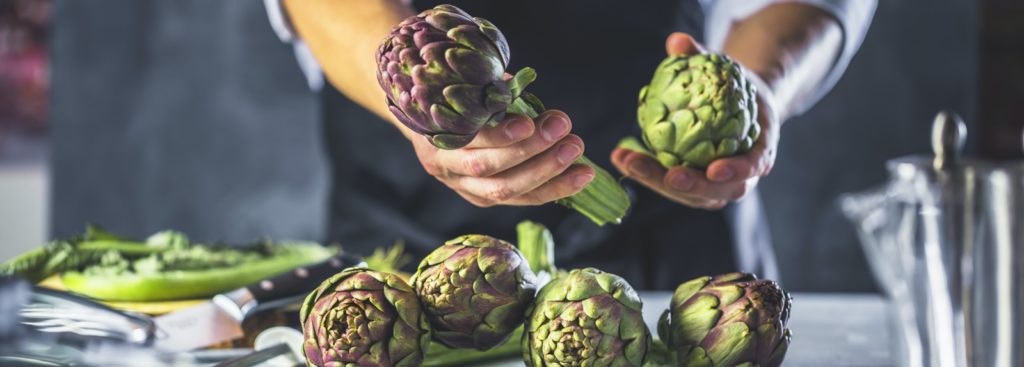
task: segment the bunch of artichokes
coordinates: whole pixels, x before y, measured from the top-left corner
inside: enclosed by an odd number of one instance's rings
[[[713,160],[747,152],[754,146],[760,134],[760,127],[757,122],[757,105],[754,85],[747,79],[741,66],[723,54],[697,54],[688,55],[669,56],[657,68],[650,84],[642,88],[639,95],[638,119],[646,149],[641,148],[636,139],[628,138],[620,146],[649,153],[666,167],[682,166],[704,170]]]
[[[722,275],[701,277],[682,284],[675,291],[669,309],[663,314],[658,327],[659,335],[675,356],[678,366],[693,367],[780,367],[788,347],[791,333],[787,328],[792,298],[771,280],[758,280],[753,274],[739,273],[730,273]]]
[[[545,109],[538,99],[523,89],[537,77],[533,69],[525,68],[506,81],[505,74],[510,54],[508,43],[498,28],[485,19],[473,17],[455,6],[440,5],[402,21],[380,45],[376,55],[378,68],[377,79],[385,93],[389,109],[396,118],[410,129],[427,137],[432,144],[441,149],[458,149],[470,143],[482,127],[495,127],[509,111],[535,118]],[[584,190],[559,202],[582,213],[599,225],[610,222],[619,223],[629,207],[629,199],[625,192],[611,175],[582,156],[575,162],[590,165],[595,170],[595,178]]]
[[[650,341],[650,333],[644,322],[641,312],[642,303],[637,294],[625,280],[615,275],[591,268],[573,270],[566,274],[555,278],[542,289],[528,312],[522,344],[524,360],[529,367],[556,366],[643,366]]]
[[[349,268],[327,279],[304,300],[300,313],[305,339],[303,349],[309,366],[419,366],[422,362],[430,341],[429,328],[422,312],[420,304],[411,287],[396,275],[374,271],[366,268]]]
[[[711,367],[780,367],[789,345],[790,332],[787,328],[792,298],[775,283],[744,272],[702,277],[679,285],[657,327],[661,340],[653,340],[642,316],[642,302],[632,287],[621,277],[592,268],[558,271],[554,265],[551,235],[543,225],[527,221],[518,225],[520,249],[499,239],[482,235],[464,235],[447,242],[428,255],[420,264],[409,285],[396,275],[363,268],[349,268],[323,282],[305,301],[300,312],[305,337],[304,348],[308,366],[433,366],[466,365],[520,353],[528,367],[560,366]],[[537,284],[532,265],[553,278],[535,294]]]
[[[468,348],[487,350],[507,340],[512,332],[522,324],[524,312],[536,293],[535,277],[523,255],[512,244],[486,235],[464,235],[447,242],[430,253],[420,264],[411,282],[422,304],[425,315],[431,326],[434,340],[452,348]]]

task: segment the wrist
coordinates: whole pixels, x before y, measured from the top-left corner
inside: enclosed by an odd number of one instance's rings
[[[780,106],[775,92],[772,86],[759,74],[751,70],[744,68],[746,78],[750,83],[754,85],[756,94],[758,99],[758,108],[767,113],[768,117],[776,121],[783,121],[787,116],[785,109]]]

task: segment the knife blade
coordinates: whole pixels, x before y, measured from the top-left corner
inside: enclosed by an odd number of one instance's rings
[[[238,289],[216,295],[202,304],[160,316],[154,319],[157,329],[155,346],[160,349],[173,352],[180,352],[235,339],[243,336],[242,321],[256,309],[270,307],[276,302],[304,295],[314,289],[324,280],[345,268],[362,264],[361,260],[345,253],[315,264],[301,267]]]

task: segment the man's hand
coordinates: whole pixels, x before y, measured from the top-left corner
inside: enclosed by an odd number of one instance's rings
[[[779,136],[780,122],[773,108],[759,89],[757,98],[758,106],[758,122],[762,129],[762,133],[753,149],[741,155],[715,160],[703,171],[682,167],[666,169],[656,160],[644,154],[621,148],[614,149],[611,156],[612,163],[624,174],[671,200],[693,207],[708,209],[720,209],[730,202],[742,198],[756,186],[760,178],[770,172],[774,163]],[[666,40],[666,49],[669,55],[702,53],[706,51],[688,35],[681,33],[674,33]]]
[[[435,147],[421,136],[410,137],[420,161],[426,171],[473,204],[482,207],[497,205],[539,205],[577,193],[594,179],[594,170],[584,165],[576,165],[572,163],[584,153],[584,143],[578,136],[570,134],[571,121],[565,113],[555,110],[547,110],[534,120],[522,115],[510,115],[496,127],[482,129],[468,146],[455,150],[443,150]]]

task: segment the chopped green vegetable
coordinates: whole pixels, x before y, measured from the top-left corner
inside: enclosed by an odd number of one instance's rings
[[[84,235],[66,240],[55,241],[26,253],[0,266],[0,274],[18,275],[34,282],[59,274],[66,288],[70,291],[99,299],[113,301],[151,301],[208,297],[221,292],[241,287],[306,264],[317,262],[338,254],[339,248],[327,248],[311,242],[281,242],[262,241],[245,247],[232,247],[214,244],[193,244],[182,232],[170,231],[158,232],[142,242],[130,241],[90,225]]]

